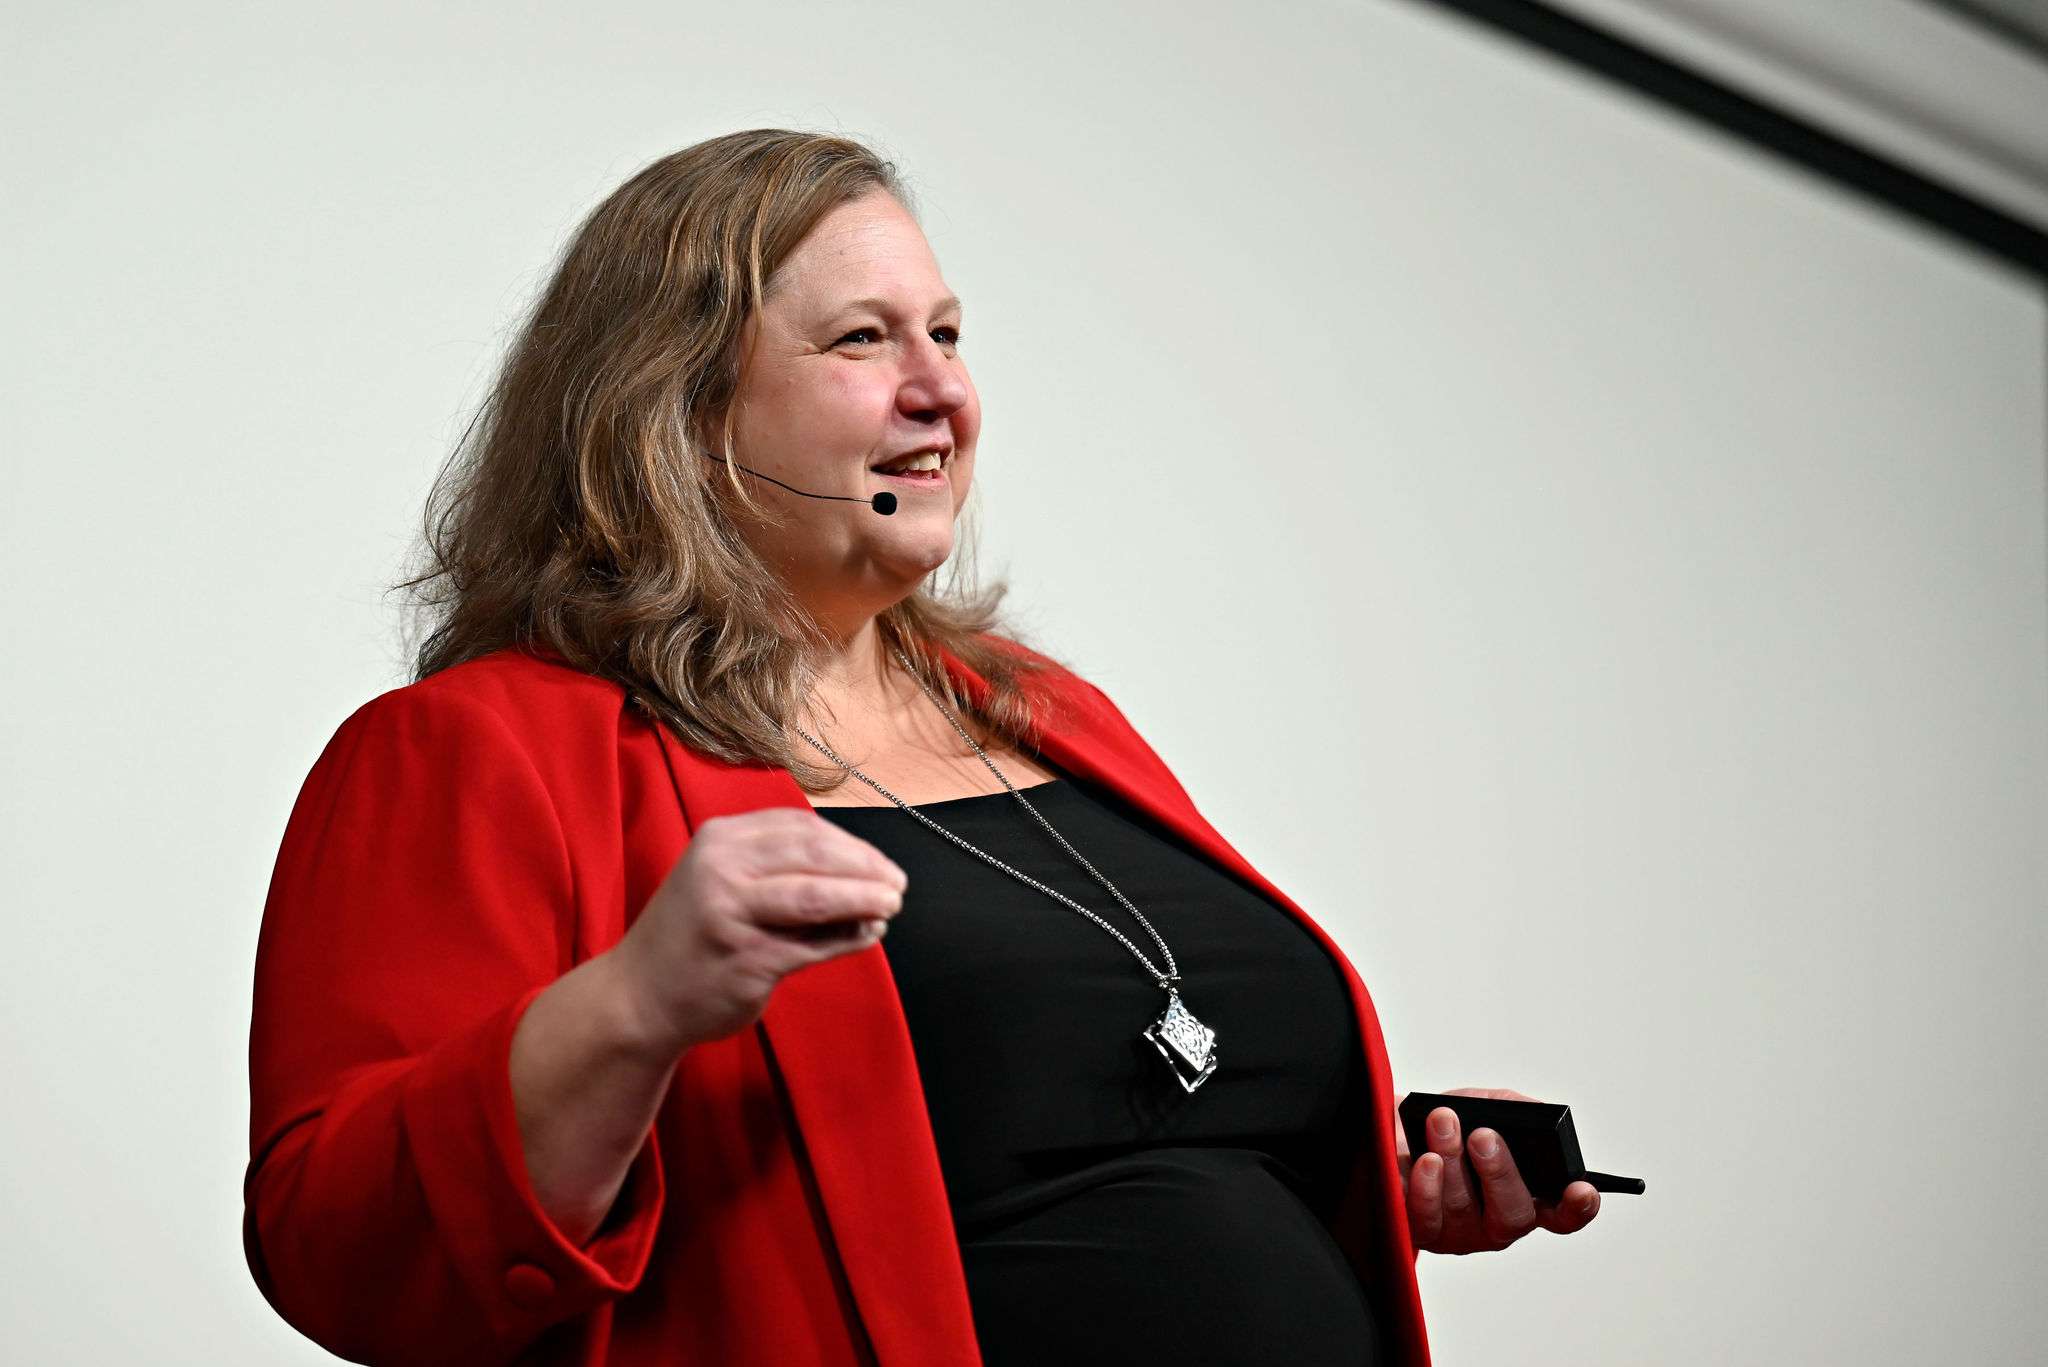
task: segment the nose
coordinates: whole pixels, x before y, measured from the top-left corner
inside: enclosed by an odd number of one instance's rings
[[[925,335],[913,343],[905,358],[898,399],[900,412],[922,421],[943,420],[968,403],[972,392],[963,364],[957,355],[949,353],[942,344]]]

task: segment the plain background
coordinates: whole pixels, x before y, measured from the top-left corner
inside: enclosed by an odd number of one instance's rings
[[[745,126],[806,126],[868,137],[908,171],[943,269],[967,302],[964,345],[986,409],[975,498],[985,571],[1010,577],[1019,630],[1103,685],[1175,768],[1211,822],[1342,941],[1377,998],[1401,1088],[1501,1085],[1572,1103],[1593,1164],[1648,1179],[1582,1233],[1419,1269],[1440,1363],[2022,1362],[2048,1332],[2039,1292],[2048,876],[2048,542],[2044,542],[2044,305],[2039,281],[1436,9],[1393,0],[1277,5],[240,5],[102,5],[17,15],[9,65],[7,391],[4,1069],[0,1339],[20,1362],[272,1364],[327,1360],[261,1302],[239,1249],[250,963],[277,839],[309,764],[350,710],[403,681],[393,582],[431,480],[567,233],[612,188],[655,156]]]

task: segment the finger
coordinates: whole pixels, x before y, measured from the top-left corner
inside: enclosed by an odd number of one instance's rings
[[[1599,1192],[1588,1182],[1578,1181],[1568,1184],[1556,1206],[1539,1208],[1539,1222],[1553,1233],[1566,1234],[1580,1230],[1597,1215],[1601,1204]]]
[[[743,907],[744,917],[762,928],[775,931],[794,931],[874,918],[890,919],[902,908],[902,891],[886,883],[867,878],[796,873],[785,873],[757,879],[750,885]]]
[[[1528,1233],[1537,1223],[1535,1203],[1516,1167],[1508,1148],[1495,1131],[1482,1127],[1473,1131],[1466,1147],[1481,1183],[1485,1226],[1490,1238],[1503,1247]]]
[[[763,951],[768,969],[779,978],[816,963],[866,949],[877,943],[886,932],[887,922],[882,917],[864,920],[841,922],[808,930],[768,931],[772,944]]]
[[[1443,1218],[1447,1225],[1454,1225],[1474,1217],[1477,1197],[1467,1177],[1456,1113],[1448,1107],[1438,1107],[1428,1117],[1426,1137],[1430,1151],[1440,1158],[1442,1166],[1442,1196]]]
[[[1442,1182],[1444,1166],[1441,1158],[1432,1153],[1426,1153],[1415,1161],[1410,1171],[1407,1203],[1412,1243],[1418,1248],[1433,1248],[1440,1239],[1443,1227]]]
[[[908,883],[907,873],[877,847],[814,813],[793,813],[794,821],[774,821],[750,827],[746,847],[746,862],[751,873],[761,876],[782,873],[828,874],[881,881],[902,890]]]

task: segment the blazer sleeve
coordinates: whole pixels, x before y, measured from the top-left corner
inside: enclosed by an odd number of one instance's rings
[[[260,1289],[285,1320],[333,1353],[371,1364],[507,1362],[546,1329],[635,1288],[649,1257],[665,1194],[654,1134],[647,1136],[605,1225],[584,1245],[573,1244],[542,1210],[528,1177],[509,1084],[510,1039],[528,1003],[569,967],[575,913],[573,867],[551,796],[518,736],[487,702],[417,684],[381,695],[347,718],[315,763],[290,814],[268,892],[256,955],[251,1036],[251,1155],[245,1178],[244,1252]]]

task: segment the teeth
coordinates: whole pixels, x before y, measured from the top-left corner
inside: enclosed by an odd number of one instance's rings
[[[922,452],[904,462],[891,463],[880,468],[888,472],[897,473],[931,471],[941,469],[942,459],[939,453],[935,451]]]

